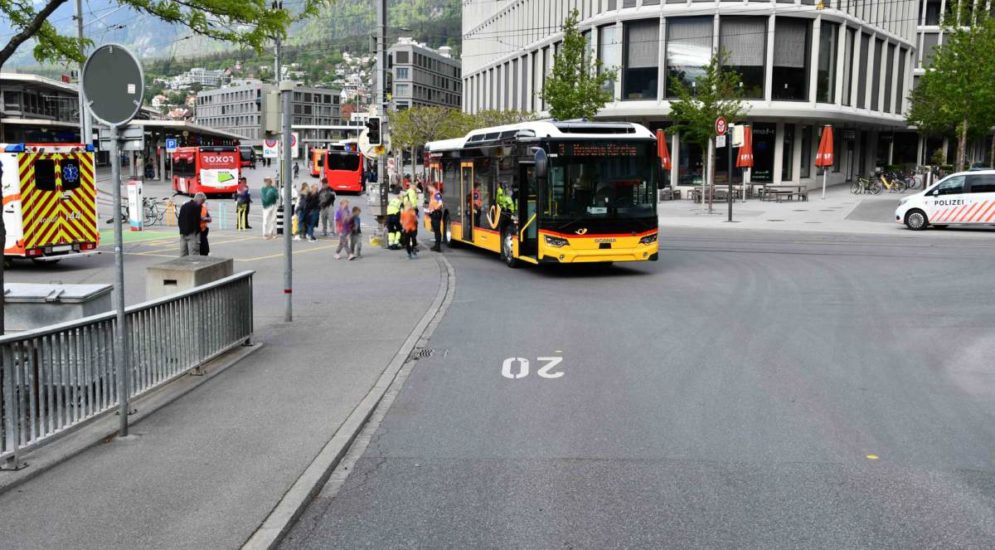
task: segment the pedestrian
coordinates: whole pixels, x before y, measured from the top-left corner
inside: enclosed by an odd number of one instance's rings
[[[402,228],[402,242],[407,252],[409,259],[413,259],[418,254],[415,248],[414,237],[417,231],[417,216],[413,208],[410,204],[405,204],[400,217]]]
[[[358,207],[352,207],[351,226],[351,248],[349,261],[361,256],[362,242],[361,220],[360,215],[362,210]]]
[[[349,200],[343,199],[340,203],[339,209],[336,211],[335,218],[336,229],[339,235],[339,241],[335,255],[335,259],[340,259],[342,250],[351,251],[351,213],[349,209]]]
[[[320,211],[319,198],[319,194],[318,184],[312,184],[310,188],[305,208],[306,231],[305,234],[309,242],[316,242],[314,231],[318,223]]]
[[[199,252],[201,256],[208,256],[210,252],[210,247],[208,239],[209,228],[208,226],[212,219],[209,212],[208,206],[205,199],[205,201],[201,206],[200,235],[200,247]]]
[[[293,240],[300,240],[306,235],[306,216],[308,197],[310,190],[308,185],[304,182],[301,186],[297,199],[294,211],[297,225],[297,230]]]
[[[236,230],[243,231],[251,229],[248,223],[249,206],[251,202],[251,196],[246,178],[242,178],[237,188],[235,197],[236,207]]]
[[[261,201],[263,209],[263,237],[268,240],[276,238],[276,218],[278,207],[279,197],[279,193],[275,186],[272,178],[264,178],[264,186],[261,192]]]
[[[200,242],[201,206],[206,200],[206,196],[202,193],[197,193],[191,200],[186,202],[180,209],[177,220],[179,232],[181,236],[180,249],[180,257],[191,255],[195,256],[200,255]]]
[[[327,178],[321,178],[321,188],[318,194],[320,213],[320,222],[323,236],[329,236],[329,227],[331,227],[331,234],[336,236],[336,230],[334,220],[334,204],[336,197],[335,193],[328,185]]]
[[[405,201],[411,206],[414,211],[415,218],[417,219],[419,215],[418,204],[418,194],[414,185],[409,184],[406,188],[406,190],[403,195]],[[417,234],[417,230],[411,238],[413,242],[413,246],[416,251],[418,249]]]
[[[429,189],[430,199],[428,209],[432,230],[435,236],[435,243],[431,250],[438,252],[442,252],[441,246],[442,240],[441,228],[443,216],[444,204],[441,192],[439,192],[435,186],[430,184]]]
[[[401,247],[401,230],[400,217],[402,202],[399,197],[394,197],[389,200],[386,212],[387,214],[386,227],[388,234],[388,248],[392,250],[399,250]]]
[[[300,169],[299,162],[295,161],[293,167],[293,176],[294,180],[299,178],[299,173]]]

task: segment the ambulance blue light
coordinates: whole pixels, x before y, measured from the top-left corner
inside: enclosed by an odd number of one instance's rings
[[[4,152],[13,153],[21,153],[25,152],[25,148],[24,144],[15,144],[11,145],[7,145]]]
[[[93,145],[91,144],[87,144],[86,147],[86,151],[91,153],[95,151],[95,149]]]

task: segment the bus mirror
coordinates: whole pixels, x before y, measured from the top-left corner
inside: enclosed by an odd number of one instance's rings
[[[544,150],[540,148],[536,148],[534,153],[535,163],[535,173],[537,178],[546,178],[548,174],[548,157]]]

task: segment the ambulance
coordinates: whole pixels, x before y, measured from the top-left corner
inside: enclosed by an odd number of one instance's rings
[[[65,255],[94,251],[99,245],[93,147],[89,145],[60,143],[56,144],[22,143],[18,144],[0,144],[0,165],[2,172],[3,219],[5,226],[4,260],[18,257],[44,261],[56,261]]]
[[[895,213],[895,221],[913,230],[922,230],[931,225],[937,228],[943,228],[953,224],[976,225],[995,224],[995,170],[981,170],[951,174],[922,192],[903,198]]]

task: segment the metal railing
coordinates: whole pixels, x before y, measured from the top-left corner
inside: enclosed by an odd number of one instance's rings
[[[0,337],[0,466],[17,469],[20,454],[44,444],[74,428],[116,408],[119,402],[117,372],[113,355],[116,312],[109,312],[79,320]],[[248,271],[173,295],[126,308],[129,347],[128,400],[140,396],[183,375],[231,349],[248,342],[253,332],[252,272]]]

